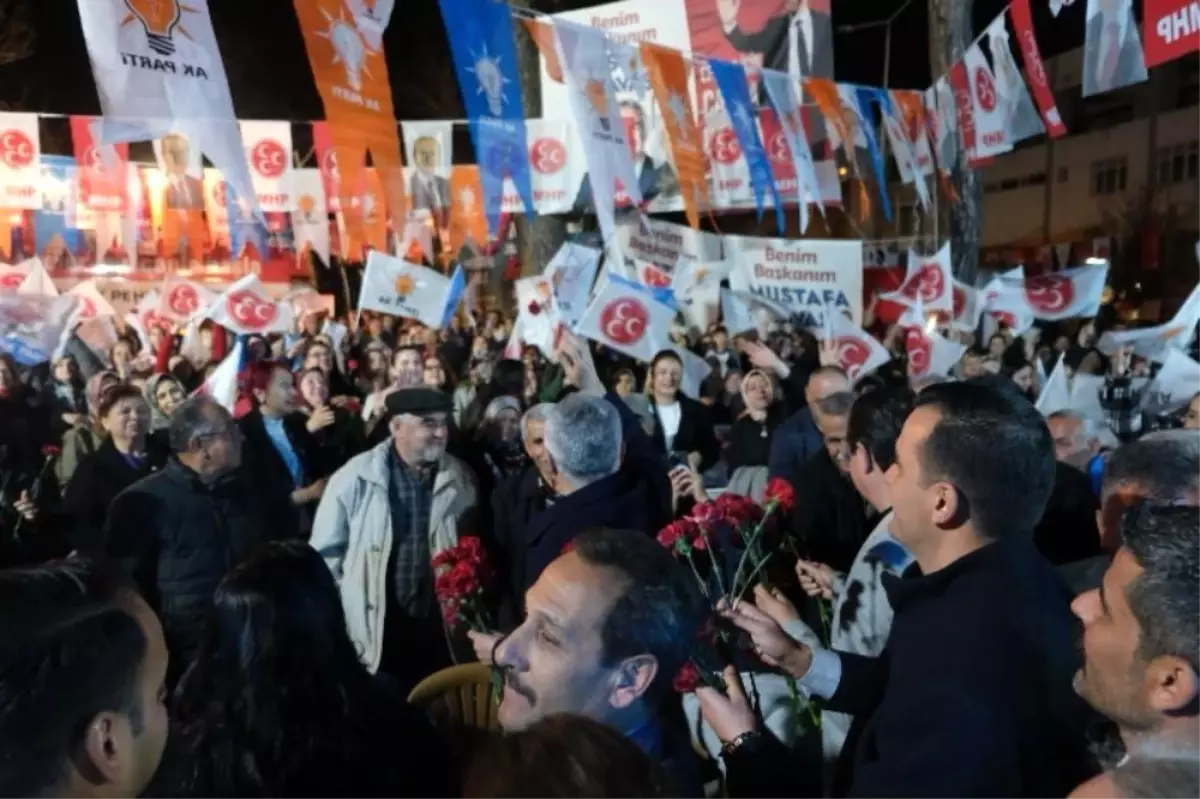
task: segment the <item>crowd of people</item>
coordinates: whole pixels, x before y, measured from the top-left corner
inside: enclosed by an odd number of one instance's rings
[[[221,328],[206,327],[195,349],[158,330],[145,343],[127,332],[102,362],[75,340],[55,362],[26,368],[0,353],[0,796],[1080,796],[1197,796],[1200,774],[1200,394],[1176,417],[1144,417],[1131,397],[1140,359],[1098,351],[1094,322],[1015,338],[1004,331],[968,349],[953,373],[911,385],[897,331],[878,331],[896,360],[853,381],[827,345],[787,323],[731,338],[722,327],[673,333],[676,344],[704,357],[712,372],[695,390],[675,349],[643,365],[565,332],[549,355],[527,346],[519,360],[504,358],[512,326],[494,311],[437,330],[370,312],[343,341],[325,334],[321,314],[304,314],[291,335],[245,338],[238,401],[230,408],[202,388],[234,342]],[[463,737],[407,699],[415,687],[444,668],[479,661],[496,675],[498,733]],[[745,575],[736,556],[760,546],[732,535],[728,569],[703,533],[678,558],[674,533],[747,501],[774,533],[744,594],[726,590]],[[1061,355],[1072,370],[1104,374],[1104,424],[1068,409],[1045,416],[1034,408],[1039,379]],[[492,578],[485,605],[468,625],[442,592],[439,559],[467,546]],[[700,664],[696,685],[679,680],[697,661],[697,641],[721,640],[719,661]],[[714,568],[702,575],[691,556],[707,550]]]

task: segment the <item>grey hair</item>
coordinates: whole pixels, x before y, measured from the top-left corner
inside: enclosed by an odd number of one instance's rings
[[[1150,799],[1158,797],[1188,797],[1200,795],[1200,761],[1195,754],[1181,747],[1166,747],[1150,743],[1124,759],[1113,769],[1111,776],[1118,795],[1130,799]]]
[[[1074,411],[1064,409],[1050,413],[1047,417],[1047,421],[1058,420],[1067,420],[1076,422],[1079,426],[1079,433],[1086,442],[1096,438],[1098,434],[1095,422],[1090,418],[1084,416]]]
[[[520,427],[522,442],[526,444],[526,433],[527,425],[531,423],[542,422],[544,423],[549,413],[554,407],[554,403],[543,402],[530,407],[524,414],[521,419]]]
[[[1195,501],[1200,489],[1200,434],[1193,430],[1171,430],[1152,433],[1132,442],[1122,445],[1111,453],[1107,461],[1102,492],[1106,495],[1120,486],[1135,485],[1139,495],[1147,499],[1164,502]]]
[[[230,416],[227,410],[208,396],[198,395],[187,399],[172,412],[168,429],[168,440],[172,453],[183,454],[189,452],[196,439],[209,435],[218,429],[229,423]]]
[[[502,395],[491,400],[486,407],[483,414],[483,421],[488,422],[494,421],[498,417],[500,413],[506,410],[511,410],[521,415],[521,408],[519,403],[515,398],[506,395]]]
[[[606,399],[578,394],[573,394],[555,405],[546,416],[545,443],[560,472],[578,488],[582,487],[615,473],[620,465],[622,434],[621,420],[618,411]]]
[[[817,409],[819,413],[828,416],[848,416],[856,398],[855,394],[849,390],[828,395],[817,402]]]

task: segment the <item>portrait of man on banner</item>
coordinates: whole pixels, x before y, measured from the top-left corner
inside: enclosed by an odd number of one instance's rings
[[[203,185],[201,179],[189,173],[194,163],[188,138],[180,133],[169,133],[161,139],[161,163],[166,181],[163,188],[164,204],[168,210],[203,210],[204,206]]]
[[[787,72],[794,79],[812,77],[833,78],[833,42],[829,0],[715,0],[718,14],[725,37],[733,48],[742,54],[761,57],[760,66]]]
[[[648,154],[646,149],[647,133],[646,113],[640,103],[632,99],[621,99],[620,104],[620,114],[625,127],[626,140],[632,155],[640,190],[644,201],[649,203],[658,198],[675,197],[679,195],[679,183],[673,167],[667,160],[657,161]],[[594,212],[590,175],[585,174],[573,206],[574,213]],[[629,203],[625,201],[620,204],[625,207]]]
[[[412,146],[412,160],[415,170],[410,181],[409,193],[414,211],[426,211],[432,216],[439,228],[445,227],[451,203],[450,183],[448,179],[437,173],[441,163],[441,146],[435,137],[426,135],[416,139]]]
[[[1083,97],[1115,90],[1148,79],[1138,28],[1133,17],[1131,0],[1088,0],[1083,71]]]

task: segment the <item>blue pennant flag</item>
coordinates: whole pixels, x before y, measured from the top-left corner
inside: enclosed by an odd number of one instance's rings
[[[758,220],[762,222],[766,194],[769,192],[773,199],[780,234],[785,228],[783,207],[771,173],[768,157],[762,143],[757,124],[757,116],[750,95],[744,68],[739,64],[709,58],[712,77],[718,87],[735,134],[748,166],[751,185],[754,191]]]
[[[524,204],[525,213],[531,217],[535,214],[522,100],[510,8],[504,0],[439,0],[479,166],[485,213],[490,232],[499,232],[505,177],[511,178]]]
[[[41,155],[40,160],[41,169],[42,207],[34,215],[35,246],[37,254],[45,254],[49,245],[58,237],[70,256],[82,255],[84,241],[82,232],[77,227],[76,213],[77,199],[77,168],[75,160],[71,156],[51,155]],[[53,268],[54,264],[47,263],[47,268]]]
[[[876,134],[878,119],[874,109],[874,102],[883,105],[889,102],[885,90],[875,87],[857,86],[855,91],[862,123],[861,127],[872,162],[885,218],[890,221],[892,217],[890,202],[887,190],[885,167],[878,144]]]
[[[461,263],[456,266],[448,288],[445,308],[443,312],[440,329],[448,328],[453,317],[458,308],[466,289],[466,275]]]

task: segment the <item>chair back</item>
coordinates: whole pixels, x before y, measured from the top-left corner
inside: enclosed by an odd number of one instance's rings
[[[437,726],[449,732],[456,728],[484,731],[498,730],[497,702],[493,694],[491,670],[486,664],[476,662],[452,666],[441,670],[425,678],[411,692],[408,698],[409,702],[427,711]]]

